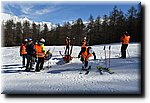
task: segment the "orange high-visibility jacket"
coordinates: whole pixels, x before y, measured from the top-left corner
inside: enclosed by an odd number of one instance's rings
[[[127,36],[125,35],[121,37],[122,44],[129,44],[130,38],[130,36]]]
[[[21,44],[20,49],[20,54],[27,54],[26,47],[26,45],[25,44]]]
[[[86,40],[82,40],[82,46],[80,47],[86,47]]]
[[[36,45],[36,56],[39,57],[45,57],[45,52],[44,51],[46,50],[43,50],[43,46],[45,45]]]
[[[37,50],[37,48],[38,44],[35,44],[34,47],[35,50]],[[36,51],[36,53],[37,53],[37,52]]]
[[[89,60],[87,59],[93,55],[88,53],[88,49],[86,48],[85,53],[84,51],[81,55],[84,59],[85,57],[86,62],[87,61]]]

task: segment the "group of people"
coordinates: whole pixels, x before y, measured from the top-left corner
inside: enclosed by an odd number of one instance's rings
[[[82,58],[79,60],[81,60],[83,65],[82,64],[82,69],[88,69],[89,68],[88,63],[88,61],[89,57],[94,56],[94,61],[96,59],[96,55],[94,51],[93,51],[91,47],[87,47],[87,41],[86,37],[83,37],[81,49],[80,53],[78,54],[78,58]],[[125,32],[124,32],[120,39],[122,45],[121,48],[121,57],[119,58],[125,59],[126,57],[126,52],[130,39],[130,37],[127,31]]]
[[[41,38],[38,42],[33,43],[33,40],[31,38],[27,38],[27,40],[26,38],[22,44],[21,43],[20,50],[20,55],[21,55],[23,59],[22,63],[24,68],[25,67],[26,67],[25,71],[31,71],[29,70],[34,69],[33,67],[33,63],[37,62],[35,71],[39,72],[39,71],[43,69],[45,54],[46,56],[45,51],[45,46],[44,48],[45,39]],[[89,68],[88,63],[89,57],[94,56],[94,59],[96,59],[96,55],[92,48],[90,47],[91,46],[87,47],[87,41],[86,37],[83,37],[83,39],[81,43],[82,43],[81,45],[81,49],[78,55],[78,59],[79,57],[82,63],[82,69],[87,69]],[[129,36],[128,32],[125,32],[123,36],[121,38],[121,44],[122,42],[121,50],[121,55],[120,59],[121,58],[125,59],[126,57],[126,50],[128,46],[130,40],[130,36]],[[71,42],[69,37],[66,37],[66,46],[65,53],[64,53],[66,57],[66,58],[64,59],[69,61],[71,58],[72,47],[70,51],[70,42]],[[27,57],[27,63],[25,66],[25,60]]]
[[[40,40],[35,42],[35,44],[32,39],[33,38],[26,38],[22,44],[21,43],[20,50],[20,57],[21,55],[23,60],[22,63],[23,67],[26,67],[26,69],[24,70],[29,71],[32,69],[34,69],[33,66],[35,62],[37,62],[35,71],[39,72],[39,71],[43,69],[45,54],[45,46],[44,48],[45,39],[41,38]],[[27,63],[25,65],[25,59],[27,59]]]

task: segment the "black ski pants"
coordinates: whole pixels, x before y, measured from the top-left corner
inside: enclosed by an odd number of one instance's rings
[[[126,58],[126,50],[128,46],[128,44],[122,44],[121,49],[121,58]]]
[[[38,57],[38,60],[36,66],[36,70],[34,71],[39,71],[43,69],[44,61],[44,57]]]
[[[23,54],[22,57],[22,65],[24,68],[25,64],[25,59],[27,58],[27,54]]]
[[[33,61],[32,60],[32,56],[31,55],[27,55],[27,59],[26,70],[28,70],[32,69]],[[29,67],[30,64],[30,69]]]
[[[88,65],[88,61],[86,60],[82,57],[81,56],[81,61],[84,62],[84,67],[85,69]]]
[[[67,45],[65,51],[65,55],[70,55],[69,48],[70,50],[69,45]]]

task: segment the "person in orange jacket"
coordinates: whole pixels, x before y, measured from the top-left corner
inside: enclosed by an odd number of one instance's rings
[[[26,44],[27,46],[28,39],[25,39],[21,45],[20,48],[20,56],[22,56],[22,67],[25,67],[25,60],[27,57]]]
[[[122,42],[121,51],[121,57],[119,57],[125,59],[126,57],[126,50],[128,46],[130,40],[130,36],[129,36],[128,32],[125,32],[123,36],[121,38],[121,44]]]
[[[36,66],[36,70],[34,71],[38,72],[43,69],[44,62],[45,54],[45,49],[44,42],[45,44],[45,39],[41,38],[40,41],[39,41],[37,46],[36,47],[36,55],[38,59]]]
[[[96,60],[96,56],[94,51],[93,51],[91,47],[86,48],[88,47],[84,47],[83,49],[82,47],[82,51],[81,49],[82,53],[79,53],[78,58],[82,57],[81,58],[80,61],[81,59],[83,66],[82,64],[82,68],[83,70],[88,68],[88,61],[91,56],[94,56],[94,60]]]
[[[83,51],[84,52],[85,51],[87,43],[86,38],[87,37],[83,37],[81,44],[81,50],[78,56],[81,55]],[[80,57],[78,57],[78,58],[79,58]]]

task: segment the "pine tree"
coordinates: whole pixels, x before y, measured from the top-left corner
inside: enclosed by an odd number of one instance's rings
[[[87,27],[87,28],[89,31],[87,35],[87,36],[90,40],[89,44],[92,45],[93,45],[94,37],[94,31],[93,33],[94,29],[94,19],[92,15],[90,15],[89,19],[89,23]]]
[[[138,17],[138,14],[136,9],[132,6],[128,11],[127,16],[127,28],[128,26],[127,30],[131,36],[131,41],[136,41],[136,35],[138,27],[137,26],[136,21]]]

